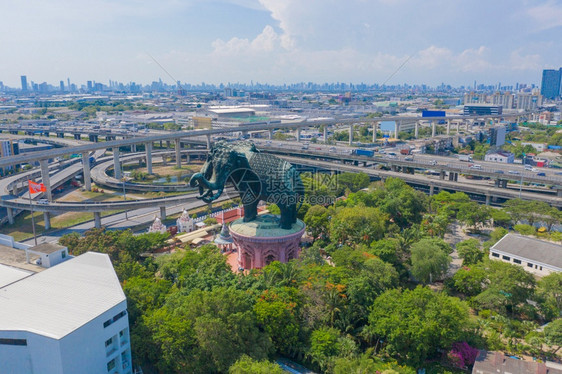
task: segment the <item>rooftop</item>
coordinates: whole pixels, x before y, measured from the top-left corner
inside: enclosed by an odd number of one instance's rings
[[[509,374],[513,373],[522,374],[562,374],[562,366],[551,362],[541,363],[526,361],[506,356],[501,352],[495,352],[480,350],[472,371],[473,374]]]
[[[242,218],[233,221],[230,225],[230,231],[242,236],[255,237],[282,237],[299,232],[304,229],[305,225],[301,220],[297,220],[290,230],[282,229],[279,225],[279,217],[271,214],[265,214],[261,215],[258,215],[255,220],[248,222],[244,222]]]
[[[562,269],[562,246],[555,243],[544,241],[537,239],[520,235],[508,233],[501,239],[490,248],[493,249],[531,260],[554,266]]]
[[[35,261],[41,257],[37,254],[29,253],[29,259],[30,263],[27,263],[26,257],[25,250],[21,249],[17,249],[0,244],[0,264],[2,264],[11,267],[29,271],[37,272],[45,270],[44,268],[38,265],[35,265]]]
[[[14,282],[0,288],[0,296],[2,303],[0,310],[0,330],[28,331],[56,339],[62,338],[90,321],[109,309],[126,300],[108,255],[93,252],[89,252],[80,256],[73,258],[58,265]],[[0,272],[6,269],[0,268]]]
[[[43,243],[29,248],[30,251],[46,254],[50,254],[61,250],[66,248],[66,247],[59,245],[55,243]]]

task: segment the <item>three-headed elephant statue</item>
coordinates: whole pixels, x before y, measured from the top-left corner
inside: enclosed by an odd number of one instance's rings
[[[214,144],[209,151],[207,158],[199,173],[194,174],[191,178],[190,185],[199,188],[199,198],[208,203],[213,201],[220,197],[227,183],[232,183],[239,194],[244,208],[244,222],[253,221],[257,215],[257,207],[260,200],[276,204],[281,210],[280,227],[284,229],[291,229],[297,218],[297,211],[304,198],[304,187],[299,174],[293,165],[286,161],[272,155],[260,152],[252,142],[244,141],[233,143],[219,141]]]

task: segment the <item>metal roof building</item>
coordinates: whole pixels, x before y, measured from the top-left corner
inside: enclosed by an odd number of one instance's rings
[[[0,267],[0,301],[0,361],[4,371],[21,373],[128,373],[132,371],[130,350],[128,321],[126,309],[126,299],[108,255],[89,252],[37,273],[24,275],[22,270],[8,271],[4,267]],[[9,283],[11,277],[15,280]]]
[[[538,276],[544,276],[554,272],[562,272],[562,246],[552,242],[545,241],[530,237],[510,233],[506,235],[490,248],[490,253],[489,258],[499,260],[521,266],[526,270]]]

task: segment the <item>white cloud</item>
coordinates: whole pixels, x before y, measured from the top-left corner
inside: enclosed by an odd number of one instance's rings
[[[243,39],[235,37],[226,42],[220,39],[215,40],[212,44],[214,54],[227,55],[231,55],[251,53],[270,52],[274,50],[279,44],[279,37],[271,25],[267,25],[259,35],[257,35],[255,39],[251,40],[245,38]]]
[[[537,27],[542,30],[558,27],[562,26],[562,3],[551,1],[547,1],[549,2],[532,7],[527,10],[527,13],[530,18],[535,21]]]
[[[519,49],[514,51],[510,54],[509,62],[509,66],[514,70],[533,70],[538,71],[542,68],[541,59],[540,55],[536,54],[531,54],[521,55],[522,51],[523,50]]]

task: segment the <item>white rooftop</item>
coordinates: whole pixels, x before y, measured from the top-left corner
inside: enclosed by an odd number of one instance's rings
[[[27,271],[13,267],[0,264],[0,287],[3,287],[9,284],[29,276],[33,274],[33,272]]]
[[[124,301],[125,297],[108,255],[99,253],[89,252],[0,288],[0,330],[28,331],[56,339],[62,338],[111,308]]]

